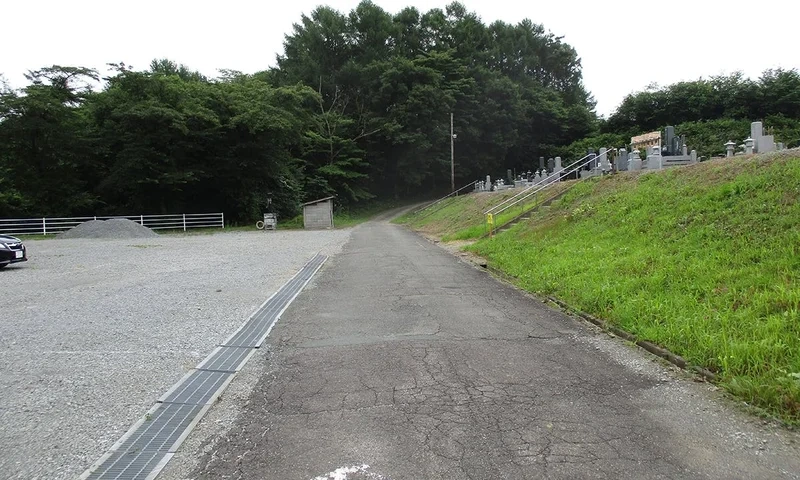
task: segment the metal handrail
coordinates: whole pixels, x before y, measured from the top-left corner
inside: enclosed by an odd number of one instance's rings
[[[476,184],[480,180],[476,180],[452,192],[444,197],[438,199],[412,212],[412,215],[416,215],[416,214],[433,206],[445,200],[455,194],[463,190]]]
[[[617,150],[615,149],[609,149],[604,152],[594,157],[590,158],[582,163],[578,164],[582,159],[571,166],[571,170],[565,169],[556,181],[558,181],[582,168],[591,162],[598,160],[604,156],[607,156],[610,151]],[[551,182],[538,188],[534,191],[510,204],[498,211],[490,212],[494,215],[498,215],[517,204],[527,199],[546,188],[550,185],[556,182]],[[592,155],[590,153],[587,157]]]
[[[559,174],[554,172],[541,181],[535,184],[530,186],[518,193],[507,199],[499,204],[492,207],[483,214],[486,215],[495,213],[494,210],[500,207],[522,195],[532,189],[540,186],[544,183],[545,186],[553,183],[552,181],[546,182],[550,178]],[[579,162],[591,156],[593,154],[588,154],[577,161]]]

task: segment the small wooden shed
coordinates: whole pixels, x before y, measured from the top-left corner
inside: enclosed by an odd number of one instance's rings
[[[308,202],[303,204],[303,220],[305,229],[330,229],[334,227],[333,214],[333,202],[334,196],[324,198]]]

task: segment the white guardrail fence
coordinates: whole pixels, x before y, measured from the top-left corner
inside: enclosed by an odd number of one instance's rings
[[[196,228],[224,228],[224,213],[201,213],[199,214],[177,214],[155,215],[113,216],[69,217],[58,218],[54,217],[28,218],[24,219],[0,219],[0,234],[17,235],[48,235],[61,233],[87,221],[96,220],[106,220],[120,218],[128,219],[133,221],[153,230],[186,230]]]

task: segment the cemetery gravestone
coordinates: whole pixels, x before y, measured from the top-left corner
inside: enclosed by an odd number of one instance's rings
[[[600,168],[602,172],[610,171],[611,168],[608,156],[608,150],[605,148],[600,148]]]
[[[630,154],[629,169],[631,171],[638,171],[642,169],[642,160],[640,156],[640,152],[635,148]]]
[[[615,161],[615,169],[618,171],[627,171],[629,162],[628,154],[627,149],[623,148],[618,151],[618,155]]]
[[[662,160],[661,149],[656,146],[652,148],[652,152],[648,154],[647,159],[647,170],[660,170],[662,167]]]

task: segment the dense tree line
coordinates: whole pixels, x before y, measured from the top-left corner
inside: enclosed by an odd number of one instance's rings
[[[335,194],[339,205],[351,205],[374,198],[394,198],[443,192],[450,187],[450,112],[455,118],[456,183],[460,185],[489,173],[495,177],[509,169],[534,169],[539,156],[563,155],[567,162],[601,146],[624,146],[632,136],[674,125],[704,157],[721,154],[727,140],[742,141],[749,133],[749,121],[762,120],[780,140],[791,146],[800,144],[800,76],[796,70],[769,70],[755,81],[738,74],[651,88],[629,95],[608,119],[597,119],[593,100],[582,83],[580,60],[574,49],[539,25],[527,20],[514,25],[502,22],[486,24],[459,3],[424,13],[409,7],[393,15],[366,0],[347,14],[321,6],[295,24],[274,67],[252,75],[228,70],[212,79],[170,60],[155,60],[146,70],[115,63],[111,76],[101,79],[91,68],[54,66],[28,72],[28,86],[13,91],[0,79],[0,217],[224,211],[229,219],[248,222],[260,215],[271,195],[281,217],[296,215],[301,202]]]
[[[372,198],[424,194],[449,188],[450,140],[449,114],[455,113],[457,184],[514,167],[529,167],[533,158],[551,154],[597,129],[593,100],[583,86],[579,59],[575,50],[539,25],[526,20],[514,25],[496,21],[488,26],[458,3],[424,13],[409,7],[394,15],[366,0],[347,14],[322,6],[302,18],[285,40],[285,49],[274,68],[250,75],[224,70],[218,78],[208,78],[174,62],[159,59],[142,71],[118,63],[99,91],[89,87],[101,80],[94,69],[52,66],[28,73],[29,85],[17,91],[5,88],[0,93],[0,216],[78,215],[223,210],[230,219],[250,221],[266,208],[267,196],[271,194],[282,216],[294,215],[301,201],[335,194],[340,204],[350,204]]]
[[[628,95],[603,127],[605,132],[636,129],[643,130],[653,130],[665,125],[724,118],[758,120],[770,115],[779,115],[789,118],[800,118],[800,74],[795,70],[766,70],[759,79],[754,80],[744,77],[742,73],[736,73],[729,76],[719,76],[687,82],[680,82],[664,87],[653,86],[642,92]]]
[[[800,146],[800,73],[796,70],[775,69],[766,71],[756,80],[744,77],[742,73],[678,83],[662,87],[654,85],[641,92],[629,94],[614,113],[606,120],[599,121],[593,134],[567,147],[563,151],[569,157],[585,153],[587,149],[602,146],[624,146],[634,135],[663,129],[669,125],[676,126],[677,132],[686,135],[690,146],[706,157],[724,154],[726,141],[732,140],[740,143],[750,135],[750,122],[761,121],[778,140],[789,146]]]

